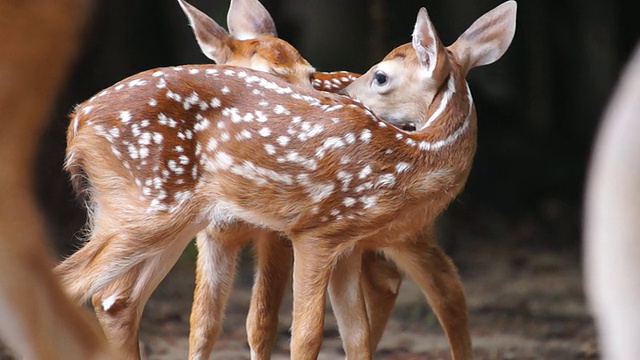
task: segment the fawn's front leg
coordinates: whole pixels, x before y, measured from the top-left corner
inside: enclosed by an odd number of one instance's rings
[[[336,256],[327,246],[315,246],[313,242],[306,239],[293,239],[294,260],[293,275],[293,311],[291,347],[291,358],[298,360],[311,360],[316,359],[319,353],[323,338],[323,331],[325,315],[325,307],[327,287]]]
[[[397,248],[385,248],[385,253],[408,275],[416,282],[425,295],[445,332],[451,346],[452,358],[456,360],[466,360],[473,359],[471,340],[469,332],[466,301],[462,283],[459,277],[455,266],[451,260],[433,240],[432,229],[423,234],[418,241],[406,243]]]
[[[196,266],[196,284],[190,320],[189,353],[189,360],[202,359],[208,359],[222,326],[224,311],[235,275],[237,254],[241,246],[247,241],[246,232],[231,233],[218,231],[220,230],[211,226],[198,233],[196,240],[198,251]]]
[[[255,281],[252,292],[251,302],[246,324],[248,340],[251,350],[251,360],[262,359],[270,359],[272,349],[276,339],[278,323],[278,314],[286,286],[289,282],[291,275],[292,259],[293,255],[290,241],[277,233],[269,231],[261,231],[255,235],[253,241],[256,257],[256,268]]]
[[[332,307],[337,320],[343,345],[348,359],[370,359],[373,351],[369,331],[369,323],[361,285],[362,251],[354,250],[351,254],[338,260],[331,275],[329,286],[329,291]]]

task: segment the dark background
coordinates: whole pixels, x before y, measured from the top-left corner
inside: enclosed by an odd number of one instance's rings
[[[631,1],[579,0],[521,0],[518,4],[517,34],[505,56],[495,64],[472,70],[468,78],[476,103],[479,121],[479,145],[473,169],[465,190],[444,215],[442,238],[452,251],[462,245],[458,239],[488,238],[507,243],[526,243],[537,246],[580,250],[581,209],[585,175],[591,146],[601,113],[623,66],[640,35],[640,29]],[[88,24],[83,49],[69,81],[61,95],[48,128],[41,138],[38,162],[38,194],[57,248],[63,254],[69,254],[75,235],[85,222],[84,211],[71,192],[66,174],[62,170],[68,114],[74,105],[123,78],[149,68],[180,64],[210,62],[200,53],[185,16],[175,0],[104,0],[97,3],[93,17]],[[502,2],[491,0],[440,0],[420,1],[398,0],[262,0],[273,16],[281,38],[291,42],[319,71],[344,70],[363,72],[396,46],[409,41],[418,9],[425,5],[444,43],[449,45],[478,17]],[[190,0],[195,5],[225,27],[228,0]]]

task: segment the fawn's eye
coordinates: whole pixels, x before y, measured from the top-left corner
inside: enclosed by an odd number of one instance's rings
[[[402,130],[409,131],[409,132],[416,131],[416,128],[415,123],[411,122],[410,122],[403,124],[401,127]]]
[[[383,85],[387,83],[388,79],[387,75],[384,72],[380,71],[376,71],[374,74],[374,80],[377,85]]]

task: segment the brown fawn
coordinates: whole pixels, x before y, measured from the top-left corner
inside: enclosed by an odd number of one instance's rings
[[[190,359],[208,359],[221,327],[224,307],[232,282],[221,283],[215,280],[220,277],[221,268],[231,273],[226,278],[232,278],[238,249],[251,238],[259,240],[254,243],[257,254],[258,268],[250,310],[247,320],[248,339],[254,357],[269,359],[277,331],[278,311],[290,273],[292,252],[288,243],[281,239],[281,234],[245,224],[240,226],[226,227],[223,232],[215,228],[200,232],[197,237],[199,253],[197,264],[197,277],[190,331]],[[256,0],[231,1],[228,19],[229,28],[232,38],[210,18],[186,2],[180,1],[180,5],[189,17],[201,49],[216,63],[243,66],[276,74],[293,83],[308,84],[309,79],[305,71],[292,72],[298,68],[308,68],[309,64],[284,42],[277,40],[285,49],[279,50],[270,43],[260,40],[266,37],[273,38],[277,36],[274,23],[266,9]],[[371,318],[371,327],[377,330],[372,341],[376,344],[381,336],[397,293],[397,285],[389,291],[387,284],[395,285],[394,279],[400,277],[391,263],[376,264],[381,261],[371,254],[372,260],[365,263],[369,274],[392,274],[385,277],[372,277],[364,281],[368,289],[367,304],[378,308],[377,316]],[[359,75],[344,71],[327,73],[314,72],[312,84],[316,89],[335,92],[350,83]],[[238,50],[240,46],[224,45],[225,41],[235,40],[254,39],[247,50]],[[358,352],[349,342],[350,337],[345,336],[345,350],[353,357]],[[223,250],[214,248],[211,244],[229,244],[230,248]],[[214,272],[203,270],[212,260],[216,264]],[[254,52],[263,55],[264,59],[253,56]],[[228,56],[220,56],[226,49]],[[227,254],[223,261],[220,254]],[[213,242],[217,237],[218,243]]]
[[[640,291],[640,280],[638,229],[638,217],[640,213],[640,163],[637,156],[640,152],[637,136],[640,132],[640,124],[638,117],[640,110],[640,43],[621,77],[616,91],[605,112],[593,151],[586,188],[584,232],[584,267],[587,300],[593,312],[600,338],[602,358],[609,360],[628,360],[637,358],[640,351],[640,318],[636,312]]]
[[[249,343],[254,357],[269,359],[277,331],[278,311],[287,282],[290,277],[291,247],[275,232],[250,226],[227,228],[224,233],[215,230],[199,232],[197,243],[201,254],[212,250],[211,242],[214,237],[228,239],[221,242],[232,244],[231,257],[226,259],[223,265],[217,265],[216,277],[222,266],[229,271],[234,271],[237,251],[249,238],[259,239],[254,245],[256,249],[258,268],[247,325]],[[208,256],[199,256],[194,306],[199,309],[192,313],[190,337],[190,358],[208,358],[220,330],[224,307],[231,283],[220,284],[215,281],[207,281],[201,268],[206,264],[205,259],[216,255],[212,254]],[[363,282],[367,309],[376,309],[369,314],[371,346],[374,350],[381,337],[396,299],[401,278],[394,265],[374,252],[365,252],[363,263]],[[299,66],[302,59],[295,56],[277,71],[264,65],[273,64],[278,61],[265,56],[269,61],[252,61],[246,58],[247,51],[235,51],[229,60],[213,53],[219,49],[225,49],[221,42],[229,40],[225,32],[210,18],[187,3],[179,2],[189,17],[202,51],[219,64],[224,63],[258,69],[273,73],[287,74],[288,70]],[[229,12],[229,29],[236,39],[248,38],[255,39],[266,36],[276,37],[275,25],[269,14],[258,1],[232,1]],[[337,71],[328,73],[314,72],[312,83],[315,89],[334,92],[338,91],[356,79],[360,75],[344,71]],[[355,356],[359,350],[350,343],[351,336],[343,336],[347,355]],[[350,323],[341,321],[342,317],[337,313],[342,334],[362,330],[350,328]],[[269,54],[273,51],[255,45],[257,41],[252,44],[260,53]],[[303,83],[307,80],[303,73],[298,82]],[[201,316],[205,311],[214,314],[206,317]],[[331,302],[340,302],[339,298]]]
[[[292,241],[294,256],[294,308],[291,350],[293,358],[315,358],[320,348],[327,284],[340,291],[344,306],[353,306],[350,317],[360,330],[361,358],[370,357],[367,317],[359,285],[362,249],[379,249],[421,286],[444,327],[455,358],[472,358],[464,295],[453,264],[432,240],[432,221],[464,186],[475,150],[476,115],[464,77],[470,68],[495,62],[507,50],[515,29],[515,2],[509,1],[481,17],[448,49],[441,44],[424,8],[419,12],[412,43],[396,48],[386,59],[346,89],[348,94],[371,102],[373,110],[388,115],[389,122],[380,119],[355,100],[290,85],[268,74],[229,66],[188,66],[147,71],[123,80],[78,107],[69,129],[67,167],[74,174],[87,176],[92,212],[91,235],[87,245],[58,268],[70,293],[77,298],[112,293],[104,290],[134,269],[138,276],[132,291],[104,299],[100,305],[116,312],[147,297],[194,234],[201,230],[224,232],[226,228],[248,224],[283,233]],[[202,266],[218,284],[230,281],[228,273],[213,266],[219,259],[214,258]],[[418,131],[409,133],[390,124],[415,123]],[[206,245],[225,247],[217,238]]]
[[[274,73],[292,83],[309,84],[309,64],[287,43],[277,38],[274,24],[268,13],[259,2],[251,0],[237,0],[231,2],[228,22],[232,36],[204,14],[183,0],[178,2],[190,19],[198,41],[205,55],[218,63],[225,63],[252,68]],[[252,351],[268,359],[277,331],[277,313],[290,269],[290,246],[279,239],[280,234],[246,226],[226,229],[225,234],[216,234],[235,246],[234,254],[228,258],[229,272],[234,270],[235,254],[241,245],[251,237],[263,239],[258,244],[259,252],[263,253],[260,270],[257,274],[256,292],[248,321],[249,337]],[[114,343],[119,344],[131,354],[138,354],[137,341],[137,325],[145,300],[136,305],[134,299],[127,299],[127,311],[113,304],[121,300],[111,295],[130,292],[140,277],[140,269],[135,268],[111,285],[105,295],[100,293],[93,296],[94,307],[106,333]],[[193,316],[190,344],[190,358],[207,358],[220,329],[223,306],[215,306],[224,304],[228,291],[215,282],[209,282],[198,276],[194,307],[200,307],[202,311],[194,311],[195,314],[209,312],[214,316]],[[342,71],[329,73],[313,73],[313,83],[318,90],[336,91],[355,79],[357,74]],[[198,268],[210,261],[205,259],[210,246],[201,245]],[[209,231],[203,231],[199,235],[205,242],[212,241],[207,236],[213,236]],[[383,323],[376,328],[385,328]],[[124,345],[121,339],[128,339]]]

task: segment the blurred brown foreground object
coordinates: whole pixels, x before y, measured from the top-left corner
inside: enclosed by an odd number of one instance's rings
[[[95,326],[91,326],[87,318],[66,299],[51,273],[53,262],[47,248],[41,217],[34,200],[32,183],[35,178],[34,157],[41,130],[44,126],[56,95],[64,81],[77,49],[83,23],[89,13],[89,2],[81,0],[29,1],[8,0],[0,3],[0,158],[0,296],[0,337],[18,354],[29,359],[111,359],[106,343]]]

